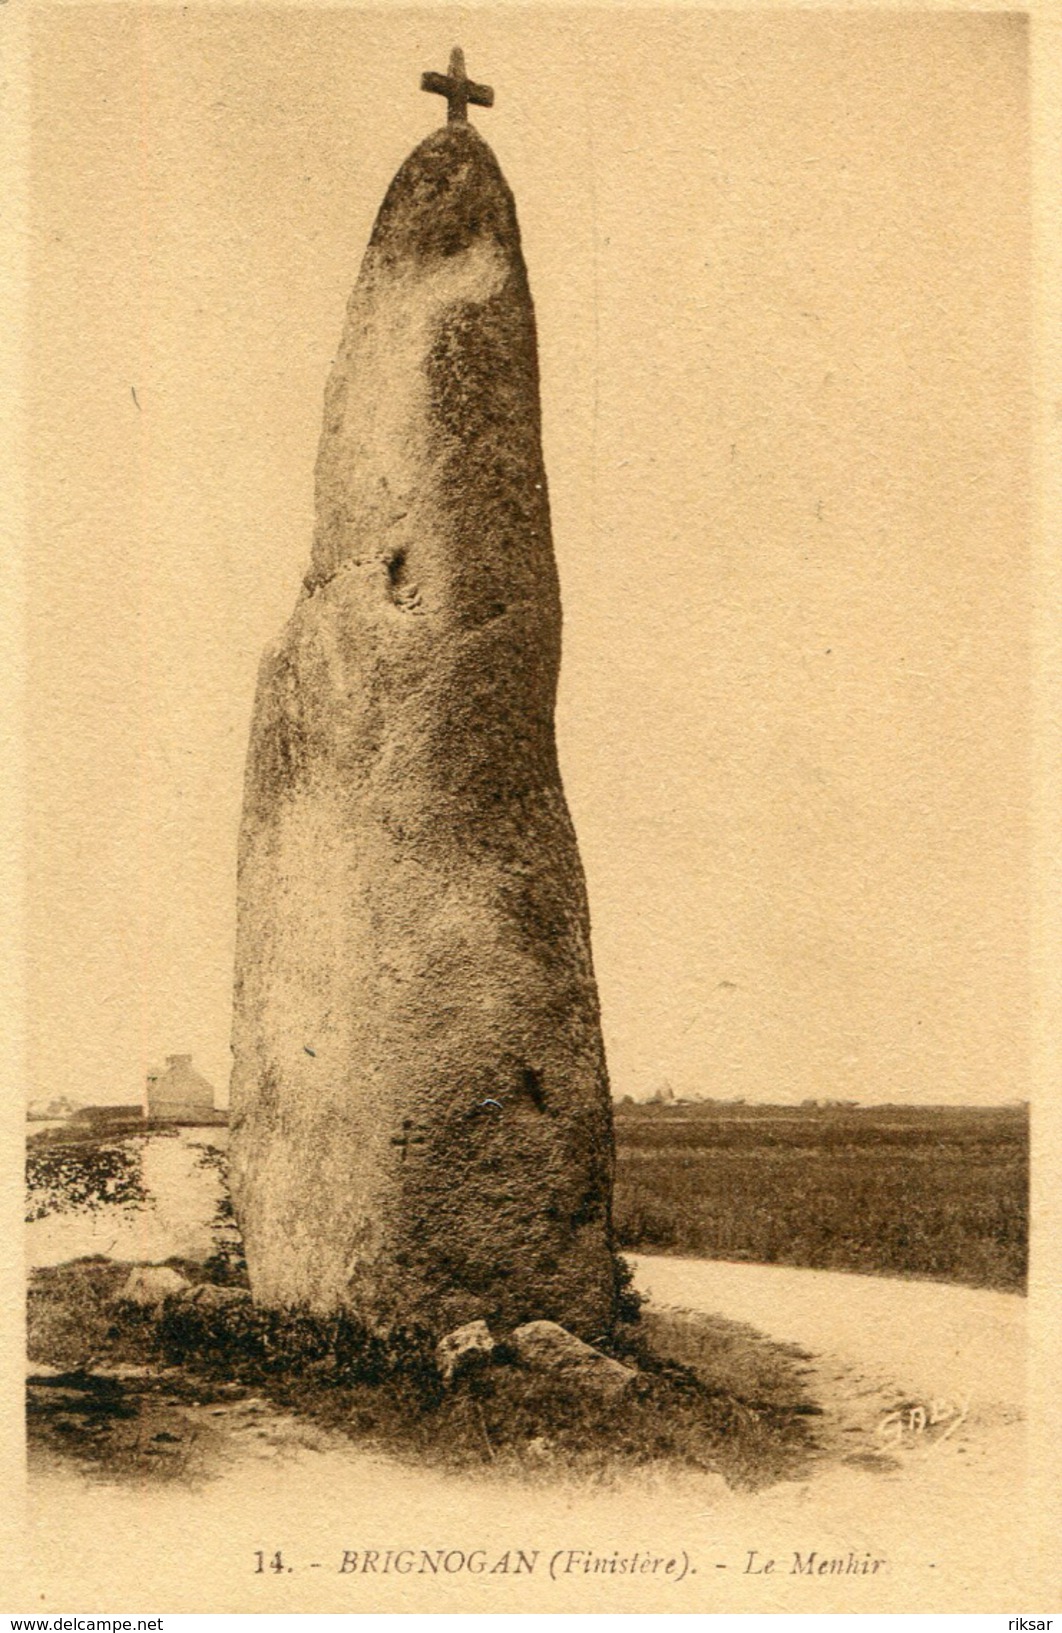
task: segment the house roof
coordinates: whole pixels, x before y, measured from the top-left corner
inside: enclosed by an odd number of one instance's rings
[[[176,1057],[175,1062],[164,1071],[149,1074],[149,1092],[154,1095],[163,1094],[179,1098],[208,1100],[213,1104],[215,1097],[214,1087],[188,1063],[191,1057]]]

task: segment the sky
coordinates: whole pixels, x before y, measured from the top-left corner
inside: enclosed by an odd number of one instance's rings
[[[546,458],[565,620],[557,738],[586,875],[613,1093],[881,1101],[994,1103],[1028,1094],[1030,1035],[1030,286],[1025,25],[1008,14],[296,8],[38,7],[33,18],[29,378],[27,1092],[136,1100],[147,1068],[185,1052],[223,1094],[228,1079],[237,827],[257,659],[291,612],[309,556],[315,455],[325,380],[374,215],[396,167],[445,112],[417,86],[461,42],[472,77],[495,86],[495,108],[472,113],[514,189],[538,320]]]

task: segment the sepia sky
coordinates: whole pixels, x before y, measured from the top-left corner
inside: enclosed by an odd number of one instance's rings
[[[558,726],[562,770],[586,866],[613,1091],[641,1096],[661,1086],[724,1097],[996,1102],[1028,1094],[1030,709],[1028,220],[1025,27],[1008,14],[256,8],[38,6],[32,55],[29,660],[29,1092],[127,1101],[166,1052],[188,1052],[220,1090],[227,1085],[237,827],[256,662],[293,607],[310,548],[314,462],[325,379],[375,211],[398,164],[446,112],[417,85],[461,41],[472,77],[495,85],[496,107],[473,113],[515,192],[539,326],[546,455],[566,622]]]

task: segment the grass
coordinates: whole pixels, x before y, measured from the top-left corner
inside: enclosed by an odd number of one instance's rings
[[[657,1332],[635,1321],[622,1324],[610,1348],[616,1357],[639,1369],[637,1384],[621,1399],[602,1399],[560,1376],[527,1372],[502,1341],[488,1364],[444,1388],[435,1365],[433,1336],[413,1328],[382,1340],[346,1316],[322,1322],[301,1311],[273,1312],[240,1303],[209,1312],[175,1299],[151,1315],[114,1301],[129,1268],[104,1261],[82,1261],[36,1273],[30,1290],[30,1359],[60,1371],[31,1385],[30,1444],[43,1454],[74,1456],[106,1473],[167,1476],[179,1465],[189,1409],[249,1394],[304,1423],[408,1460],[541,1478],[562,1475],[599,1480],[652,1464],[720,1473],[733,1485],[754,1489],[799,1472],[814,1448],[809,1422],[815,1414],[790,1363],[753,1335],[721,1341],[718,1327],[706,1327],[700,1351],[685,1338],[679,1359]],[[748,1362],[749,1346],[769,1359]],[[172,1413],[160,1415],[160,1390]]]
[[[1028,1124],[1024,1108],[795,1108],[718,1105],[616,1108],[618,1164],[614,1214],[621,1249],[924,1278],[1018,1292],[1026,1283],[1028,1231]]]

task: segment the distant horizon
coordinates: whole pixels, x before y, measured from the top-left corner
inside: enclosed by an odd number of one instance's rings
[[[628,1093],[612,1093],[611,1105],[663,1106],[680,1105],[750,1106],[780,1109],[867,1109],[875,1107],[914,1111],[967,1109],[983,1111],[1006,1109],[1031,1105],[1028,1098],[1017,1097],[991,1102],[875,1100],[848,1097],[842,1099],[829,1096],[807,1097],[801,1100],[773,1100],[750,1097],[725,1097],[706,1095],[677,1096],[672,1100],[659,1100],[652,1095],[636,1097]],[[68,1093],[51,1095],[42,1093],[27,1095],[26,1105],[51,1100],[65,1100],[79,1109],[90,1107],[144,1110],[144,1100],[83,1099]],[[218,1099],[215,1111],[229,1111],[229,1104]]]

